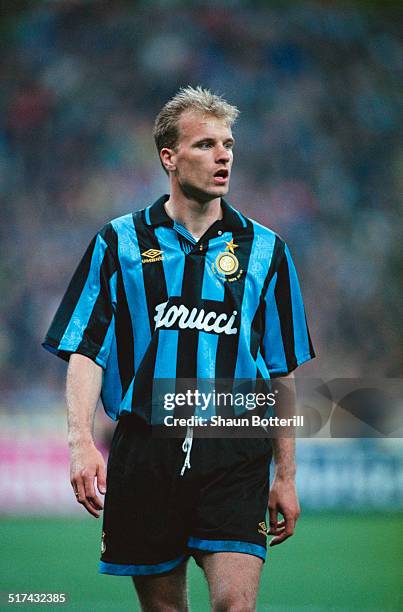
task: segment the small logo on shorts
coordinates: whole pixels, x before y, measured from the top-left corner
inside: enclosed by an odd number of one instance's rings
[[[266,537],[269,535],[267,526],[265,522],[263,521],[264,522],[260,522],[258,526],[258,532]]]
[[[105,532],[102,532],[101,545],[101,553],[104,554],[106,550],[106,546],[105,539],[106,535]]]

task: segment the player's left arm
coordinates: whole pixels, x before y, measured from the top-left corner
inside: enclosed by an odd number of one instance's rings
[[[301,290],[296,269],[287,245],[277,237],[275,242],[272,261],[275,262],[275,270],[269,283],[264,297],[265,311],[265,326],[262,341],[262,353],[268,367],[272,389],[276,394],[275,416],[290,418],[296,416],[295,382],[292,372],[297,367],[315,357],[314,351],[309,332]],[[280,544],[293,534],[300,511],[295,483],[295,430],[289,426],[284,430],[276,427],[272,440],[274,464],[274,476],[269,495],[269,507],[270,533],[273,537],[269,546]],[[284,518],[280,521],[279,514]]]
[[[295,463],[295,437],[289,433],[289,437],[277,437],[272,439],[274,467],[274,476],[269,495],[269,533],[274,536],[270,542],[270,546],[278,545],[293,535],[300,511],[295,481],[296,468]],[[293,372],[284,378],[286,391],[285,396],[287,405],[281,407],[282,417],[286,414],[292,415],[295,404],[295,386]],[[284,519],[279,520],[279,513]]]

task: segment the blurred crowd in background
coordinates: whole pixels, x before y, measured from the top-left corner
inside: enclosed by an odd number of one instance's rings
[[[399,104],[403,67],[403,50],[396,11],[377,3],[377,8],[324,2],[265,2],[238,0],[207,2],[159,0],[101,2],[93,0],[4,1],[0,23],[1,52],[0,57],[0,293],[0,513],[71,512],[77,509],[69,484],[63,394],[66,364],[46,353],[40,345],[69,280],[92,236],[110,219],[148,205],[168,190],[168,181],[161,168],[152,138],[153,121],[160,108],[182,86],[199,84],[225,96],[242,111],[235,129],[236,147],[229,201],[248,215],[275,230],[289,243],[301,281],[311,334],[318,357],[298,370],[298,375],[332,379],[336,377],[400,377],[403,353],[401,293],[403,282],[400,242],[403,184],[403,145],[399,135],[403,112]],[[403,508],[403,479],[401,439],[302,439],[298,445],[299,489],[302,506],[309,509],[350,508],[396,510]],[[105,450],[108,446],[112,423],[98,410],[95,436]]]
[[[12,390],[61,390],[66,367],[39,346],[71,275],[92,236],[111,218],[148,205],[169,189],[151,135],[154,116],[180,86],[201,84],[224,96],[242,111],[234,132],[237,142],[229,201],[251,217],[275,229],[290,245],[302,283],[309,324],[318,357],[303,373],[331,378],[335,376],[400,376],[402,359],[401,320],[402,261],[399,242],[403,186],[403,145],[398,133],[403,119],[399,97],[403,65],[403,50],[396,19],[386,11],[304,2],[269,8],[242,2],[218,2],[213,5],[188,2],[35,2],[33,8],[6,12],[1,27],[0,157],[1,243],[0,284],[0,384],[4,397]]]

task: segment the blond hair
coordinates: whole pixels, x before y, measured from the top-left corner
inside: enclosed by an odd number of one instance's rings
[[[179,135],[178,122],[182,113],[186,111],[194,111],[199,112],[205,115],[210,115],[225,120],[229,126],[233,125],[239,114],[239,110],[235,106],[231,105],[221,96],[214,94],[210,91],[199,86],[195,88],[190,86],[180,88],[177,94],[166,103],[157,116],[154,124],[153,135],[158,153],[165,147],[173,149],[177,146]]]

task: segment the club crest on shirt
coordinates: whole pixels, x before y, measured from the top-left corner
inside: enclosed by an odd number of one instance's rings
[[[231,282],[238,280],[243,273],[243,269],[239,269],[239,261],[235,254],[235,250],[238,246],[232,238],[231,241],[227,242],[225,240],[226,246],[225,250],[219,253],[211,267],[214,274],[216,274],[221,280]]]
[[[151,248],[141,253],[142,259],[142,263],[152,263],[156,262],[164,260],[163,259],[163,251],[157,249],[153,249]]]

